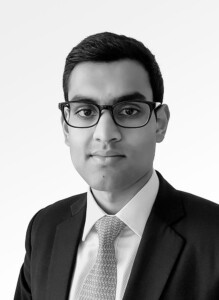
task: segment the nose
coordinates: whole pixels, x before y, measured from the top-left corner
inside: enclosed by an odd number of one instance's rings
[[[115,124],[112,118],[111,114],[109,110],[103,110],[100,118],[98,123],[95,128],[95,130],[93,136],[94,140],[99,141],[101,141],[105,143],[115,142],[121,140],[121,133],[118,126]]]

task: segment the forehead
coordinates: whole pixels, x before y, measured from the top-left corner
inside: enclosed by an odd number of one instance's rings
[[[80,63],[75,67],[70,75],[69,80],[68,99],[70,100],[76,96],[87,97],[96,99],[101,103],[105,102],[107,103],[113,98],[137,92],[143,94],[148,101],[152,101],[153,97],[148,73],[141,64],[133,60],[126,59],[112,62],[84,62]]]

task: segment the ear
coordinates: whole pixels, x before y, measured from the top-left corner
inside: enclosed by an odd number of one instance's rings
[[[61,117],[61,122],[63,130],[64,136],[64,140],[66,145],[68,146],[70,145],[69,140],[69,128],[62,115]],[[67,114],[66,117],[68,121],[68,112],[66,109],[65,113]]]
[[[170,116],[169,108],[168,107],[166,104],[163,104],[162,106],[157,109],[156,114],[157,120],[156,137],[156,142],[158,143],[162,142],[165,136],[169,120]]]

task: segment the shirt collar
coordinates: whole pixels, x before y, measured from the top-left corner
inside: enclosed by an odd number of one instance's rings
[[[143,233],[143,231],[150,213],[156,197],[159,187],[159,180],[157,174],[153,169],[153,174],[149,180],[137,194],[115,215],[121,220],[136,234],[141,238]],[[87,193],[87,206],[85,226],[83,232],[82,241],[86,240],[86,237],[92,228],[96,221],[107,214],[101,209],[95,200],[91,192],[90,187]]]

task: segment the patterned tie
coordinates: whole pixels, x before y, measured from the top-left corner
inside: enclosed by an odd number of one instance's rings
[[[80,294],[79,300],[115,300],[116,293],[117,275],[117,266],[115,254],[114,241],[121,231],[125,226],[123,222],[115,216],[105,216],[97,221],[95,225],[98,234],[99,240],[99,247],[97,256],[96,261],[93,267],[92,267],[85,280]]]

